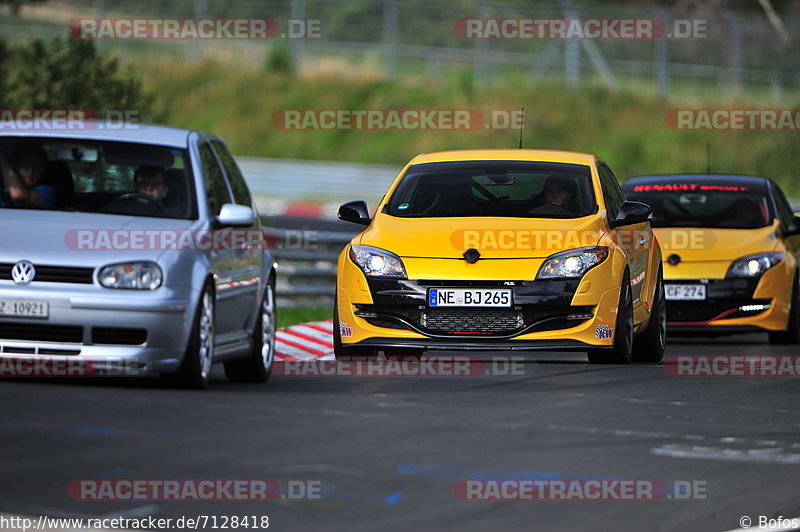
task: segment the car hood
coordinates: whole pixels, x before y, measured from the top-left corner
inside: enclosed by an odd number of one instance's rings
[[[673,254],[677,254],[683,262],[714,261],[724,261],[729,262],[742,257],[756,253],[773,251],[776,247],[778,226],[777,222],[773,225],[757,229],[728,229],[684,228],[654,228],[654,232],[662,247],[662,255],[665,261]]]
[[[576,219],[477,217],[407,218],[395,217],[380,213],[375,218],[369,228],[361,235],[359,243],[385,249],[402,257],[433,258],[462,258],[466,250],[473,248],[479,251],[482,259],[532,258],[544,258],[563,250],[595,245],[604,232],[601,218],[595,215]]]
[[[134,230],[165,231],[170,232],[196,228],[197,221],[73,212],[7,209],[0,209],[0,262],[11,263],[26,259],[32,263],[58,266],[93,267],[121,260],[156,260],[164,251],[161,246],[150,246],[145,242],[141,245],[127,244],[121,249],[113,249],[113,244],[105,245],[101,235],[108,237],[121,230],[126,237],[132,237]]]

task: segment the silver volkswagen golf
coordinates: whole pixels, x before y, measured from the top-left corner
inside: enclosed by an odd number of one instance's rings
[[[14,124],[0,124],[0,375],[29,373],[33,363],[46,374],[54,368],[82,368],[69,374],[115,374],[133,375],[160,374],[186,387],[206,387],[213,362],[223,362],[226,375],[232,381],[264,382],[269,378],[273,365],[276,317],[274,289],[276,267],[264,243],[259,217],[241,172],[223,140],[205,132],[139,125],[106,130],[103,123],[85,122],[56,130],[38,123],[23,131]]]

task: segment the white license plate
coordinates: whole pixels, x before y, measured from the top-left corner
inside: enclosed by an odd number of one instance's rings
[[[428,292],[428,303],[430,307],[510,307],[512,303],[511,289],[463,289],[459,288],[437,289],[430,288]]]
[[[669,300],[706,300],[706,285],[692,284],[690,285],[665,285],[666,299]]]
[[[0,316],[39,318],[48,318],[49,305],[47,301],[18,299],[0,298]]]

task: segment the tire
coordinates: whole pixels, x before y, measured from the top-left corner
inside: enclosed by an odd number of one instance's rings
[[[797,273],[795,276],[792,292],[792,298],[788,321],[788,327],[786,331],[769,331],[769,343],[773,345],[792,345],[800,343],[800,290],[798,286]]]
[[[650,318],[647,328],[638,335],[634,337],[633,344],[632,361],[643,363],[656,363],[662,361],[666,345],[666,324],[667,320],[665,292],[662,267],[659,265],[655,295]]]
[[[253,349],[246,359],[228,361],[224,363],[225,374],[230,382],[241,382],[264,383],[270,378],[274,362],[276,333],[277,311],[275,303],[275,296],[274,281],[271,277],[268,283],[262,299],[253,333]]]
[[[191,389],[203,389],[207,387],[211,371],[214,349],[215,302],[213,289],[210,283],[205,285],[201,294],[196,311],[188,345],[180,367],[176,373],[167,376],[167,380],[172,384]]]
[[[633,334],[633,320],[632,297],[630,285],[630,276],[626,269],[621,282],[620,291],[620,298],[617,313],[614,335],[613,349],[592,349],[587,352],[589,362],[593,364],[627,364],[631,362],[632,358]]]
[[[347,346],[342,344],[340,325],[338,311],[338,290],[334,296],[333,327],[333,333],[334,355],[337,360],[351,360],[377,358],[377,350],[370,348],[359,346]]]

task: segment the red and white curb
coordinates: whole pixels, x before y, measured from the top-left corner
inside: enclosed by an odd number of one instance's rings
[[[325,320],[324,321],[312,322],[294,325],[277,331],[276,336],[276,360],[292,361],[299,360],[315,361],[320,360],[334,360],[333,349],[333,320]]]

